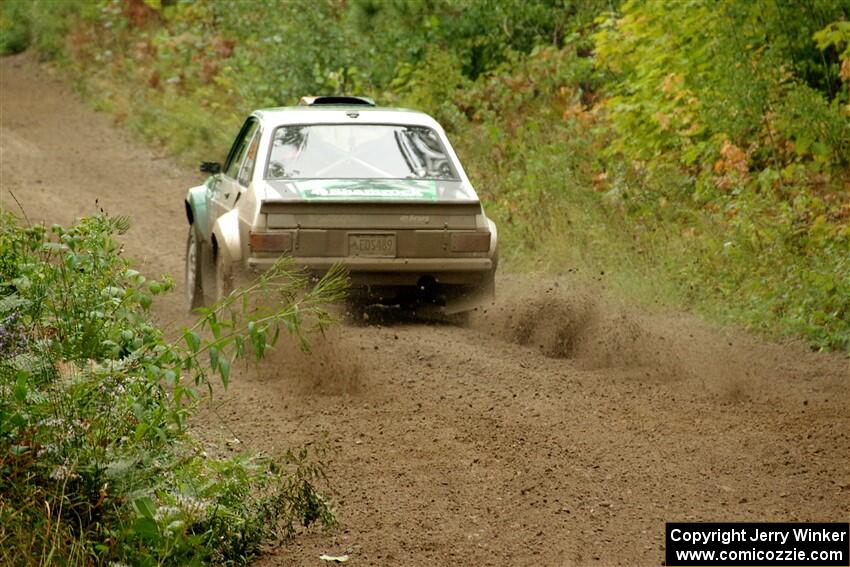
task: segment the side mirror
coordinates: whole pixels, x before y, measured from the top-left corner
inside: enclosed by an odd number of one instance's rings
[[[213,175],[221,172],[221,164],[217,162],[202,162],[200,165],[200,173],[208,173]]]

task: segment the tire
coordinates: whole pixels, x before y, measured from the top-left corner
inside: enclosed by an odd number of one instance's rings
[[[202,245],[197,236],[194,225],[190,225],[187,238],[185,260],[185,285],[189,310],[193,311],[198,308],[204,307],[206,303],[204,299],[203,284],[202,251]]]

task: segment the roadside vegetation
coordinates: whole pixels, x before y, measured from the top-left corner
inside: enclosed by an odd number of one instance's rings
[[[295,0],[258,5],[236,0],[117,0],[52,2],[7,0],[3,5],[1,47],[7,53],[28,47],[70,69],[84,95],[149,141],[189,162],[221,156],[245,114],[253,108],[295,103],[302,94],[339,93],[372,95],[380,104],[409,106],[430,112],[446,126],[486,206],[498,222],[507,267],[579,273],[646,302],[660,301],[695,309],[716,320],[737,323],[771,336],[803,336],[816,349],[850,350],[850,0],[761,1],[691,0],[687,2],[594,0]]]
[[[333,510],[316,488],[324,481],[322,452],[300,450],[281,455],[246,454],[231,456],[209,455],[186,431],[187,418],[215,381],[227,386],[234,360],[262,356],[282,335],[306,344],[311,332],[326,328],[332,321],[323,306],[340,298],[345,288],[345,275],[334,271],[309,292],[302,293],[304,281],[283,261],[249,288],[235,293],[214,308],[203,310],[193,327],[184,331],[179,342],[170,342],[148,316],[154,297],[171,289],[170,279],[148,280],[121,255],[117,236],[129,227],[127,218],[85,217],[72,227],[30,225],[5,213],[0,218],[0,563],[7,565],[170,565],[243,564],[256,554],[262,541],[292,532],[295,525],[333,524]],[[254,300],[259,296],[274,296],[274,301]]]

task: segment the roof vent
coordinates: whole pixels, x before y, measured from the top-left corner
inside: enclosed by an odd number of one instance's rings
[[[299,105],[304,106],[320,106],[327,105],[348,106],[352,105],[365,106],[375,106],[374,100],[368,97],[352,96],[304,96],[299,100]]]

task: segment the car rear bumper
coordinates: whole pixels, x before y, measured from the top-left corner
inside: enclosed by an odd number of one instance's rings
[[[486,284],[492,279],[495,267],[491,258],[375,258],[353,257],[293,257],[295,265],[320,276],[337,263],[347,267],[352,286],[381,286],[392,287],[417,285],[424,276],[432,276],[437,284],[444,285],[478,286]],[[264,271],[274,264],[276,258],[260,258],[254,257],[247,260],[247,267],[253,271]]]
[[[293,257],[295,264],[311,271],[324,272],[336,264],[343,264],[351,273],[388,272],[398,272],[407,273],[411,272],[435,274],[440,273],[472,272],[476,273],[493,271],[495,263],[489,258],[394,258],[338,257]],[[277,259],[272,257],[266,258],[253,257],[247,260],[248,268],[257,271],[262,271],[272,266]]]

